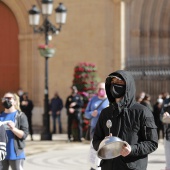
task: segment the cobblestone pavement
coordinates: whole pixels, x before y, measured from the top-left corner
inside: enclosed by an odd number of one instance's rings
[[[66,137],[67,136],[63,135],[58,136],[56,135],[53,139],[52,141],[40,141],[39,138],[36,138],[35,141],[30,141],[29,138],[26,142],[26,146],[25,150],[26,156],[27,157],[24,164],[24,170],[55,170],[53,169],[62,170],[89,170],[90,168],[87,159],[89,151],[89,143],[85,142],[80,143],[78,142],[73,142],[67,143],[66,141]],[[153,153],[149,155],[149,160],[148,169],[146,170],[165,170],[165,165],[164,148],[163,143],[161,140],[159,143],[159,148]]]
[[[28,170],[32,169],[37,170],[55,170],[53,169],[62,170],[86,170],[90,169],[87,160],[87,158],[89,146],[88,144],[72,143],[69,143],[69,144],[58,142],[60,143],[51,142],[49,145],[49,142],[43,142],[44,148],[42,152],[38,154],[29,156],[27,156],[26,162],[25,160],[24,170]],[[34,145],[35,149],[36,150],[38,146],[36,144],[35,147]],[[51,147],[50,148],[50,149],[47,148]]]

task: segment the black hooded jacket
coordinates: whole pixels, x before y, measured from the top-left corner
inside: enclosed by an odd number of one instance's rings
[[[107,136],[109,136],[109,130],[106,126],[107,119],[112,121],[112,126],[110,132],[114,136],[116,136],[129,143],[132,149],[130,154],[126,157],[120,156],[112,159],[102,160],[100,165],[102,170],[131,170],[129,169],[138,170],[146,170],[147,166],[148,158],[148,154],[156,150],[158,146],[158,141],[157,128],[155,124],[153,115],[150,110],[146,107],[140,104],[135,101],[135,91],[136,93],[135,83],[133,78],[129,72],[120,70],[110,74],[107,78],[105,86],[106,86],[106,91],[108,99],[110,103],[109,107],[105,108],[101,113],[99,119],[97,123],[95,132],[93,138],[93,145],[95,150],[98,150],[101,141]],[[115,98],[111,94],[110,89],[111,83],[111,79],[112,75],[121,77],[125,80],[126,84],[126,89],[125,94],[121,101],[118,103],[115,102]]]

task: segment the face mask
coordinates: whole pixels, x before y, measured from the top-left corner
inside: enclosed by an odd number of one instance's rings
[[[23,95],[23,91],[21,90],[19,90],[18,93],[19,96],[22,96]]]
[[[126,86],[124,85],[115,84],[111,84],[111,86],[110,91],[113,97],[116,98],[122,98],[120,97],[124,96],[126,88]]]
[[[12,107],[12,103],[8,100],[6,100],[3,102],[3,106],[7,109],[11,108]]]
[[[99,90],[97,95],[100,97],[104,97],[105,95],[105,90],[103,89],[101,89]]]

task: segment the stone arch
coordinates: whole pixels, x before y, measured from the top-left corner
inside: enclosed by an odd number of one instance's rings
[[[39,89],[39,85],[37,82],[37,77],[41,77],[38,75],[42,74],[38,71],[41,70],[37,68],[40,66],[35,64],[37,63],[42,63],[40,57],[36,57],[39,56],[38,52],[35,47],[37,45],[37,41],[40,39],[39,36],[34,36],[32,28],[33,27],[29,26],[29,22],[28,11],[32,6],[33,5],[31,1],[24,1],[18,2],[21,4],[19,5],[18,6],[16,0],[12,1],[8,1],[2,0],[2,2],[8,6],[14,14],[18,23],[19,31],[18,39],[19,41],[19,46],[20,66],[20,86],[28,92],[29,92],[29,96],[35,101],[35,104],[39,102],[39,98],[38,97],[41,92],[43,87]]]
[[[127,34],[127,41],[126,41],[130,49],[128,50],[127,57],[129,59],[131,58],[133,60],[137,57],[139,57],[139,48],[140,42],[139,44],[140,28],[140,21],[143,3],[144,3],[143,0],[135,1],[137,0],[133,1],[129,4],[127,2],[126,7],[126,11],[128,11],[128,13],[126,19],[126,24],[128,29]],[[131,44],[128,43],[130,40]],[[128,22],[129,21],[131,22]]]
[[[170,36],[169,32],[170,16],[169,8],[170,10],[170,2],[168,0],[164,0],[164,2],[162,8],[160,20],[159,33],[160,44],[159,47],[159,55],[163,57],[165,57],[169,55],[169,40]]]
[[[149,41],[150,37],[150,23],[152,7],[154,3],[153,0],[149,1],[144,1],[141,14],[140,25],[140,58],[142,57],[143,59],[147,58],[150,50],[150,45]],[[143,64],[145,64],[145,60],[143,60]]]
[[[19,8],[21,7],[19,5],[15,5],[18,3],[14,0],[15,1],[8,1],[2,0],[2,2],[8,6],[11,10],[15,16],[18,23],[19,29],[20,34],[24,34],[28,33],[28,31],[32,32],[31,31],[31,29],[29,30],[28,27],[29,29],[28,24],[28,16],[27,12],[28,13],[27,9],[21,0],[21,2],[19,2],[21,6],[22,3],[23,8]],[[28,2],[29,4],[29,1]],[[30,5],[31,7],[31,4]]]
[[[13,13],[7,5],[2,2],[0,2],[0,16],[1,24],[0,35],[1,39],[0,44],[1,55],[0,60],[0,76],[2,81],[0,87],[0,96],[2,97],[6,92],[11,91],[11,92],[16,91],[19,85],[19,45],[17,37],[19,31],[17,22],[15,17],[13,14]],[[1,106],[0,107],[2,110]]]
[[[157,60],[159,56],[159,30],[162,10],[163,8],[163,1],[155,1],[155,2],[152,7],[151,17],[150,28],[150,56],[152,56],[156,57]]]
[[[137,75],[135,78],[139,89],[144,90],[153,95],[153,99],[156,99],[156,95],[160,93],[162,89],[169,91],[169,85],[168,87],[169,81],[170,71],[169,67],[170,61],[170,51],[169,47],[170,43],[170,11],[169,13],[170,5],[170,1],[166,0],[149,0],[151,1],[144,0],[140,1],[132,1],[130,8],[131,15],[130,16],[131,25],[130,29],[131,33],[129,36],[130,42],[130,46],[132,50],[130,50],[127,59],[126,68],[132,71],[132,74]],[[140,31],[134,31],[138,27]],[[138,15],[133,16],[134,13]],[[140,2],[140,5],[137,3]]]

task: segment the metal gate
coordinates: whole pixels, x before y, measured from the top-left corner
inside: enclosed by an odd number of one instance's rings
[[[136,94],[138,94],[143,91],[151,95],[151,102],[154,103],[155,103],[158,96],[160,94],[164,92],[170,92],[170,66],[169,68],[170,62],[170,57],[168,56],[164,57],[152,57],[138,58],[134,59],[134,58],[127,59],[126,64],[126,70],[130,71],[134,78],[136,83],[136,90],[137,90]]]

